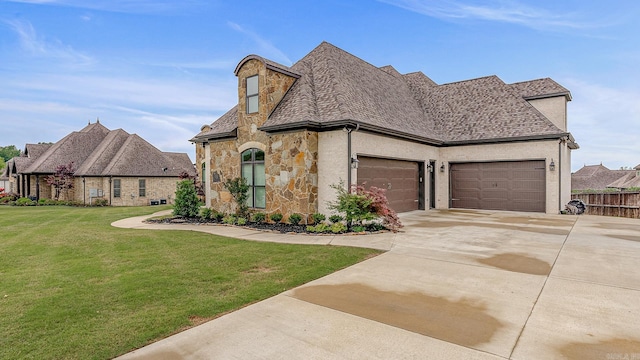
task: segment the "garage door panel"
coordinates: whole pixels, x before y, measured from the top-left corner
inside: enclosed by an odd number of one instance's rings
[[[465,208],[495,210],[528,211],[542,212],[546,211],[546,185],[544,160],[537,160],[533,161],[516,161],[477,163],[465,163],[451,164],[450,168],[451,182],[451,207],[456,208]]]
[[[373,186],[386,189],[386,194],[390,207],[397,212],[404,212],[418,209],[419,205],[419,166],[417,162],[366,157],[359,157],[358,178],[358,184],[366,183],[366,188]]]

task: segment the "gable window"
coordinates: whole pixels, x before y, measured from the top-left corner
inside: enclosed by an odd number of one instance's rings
[[[121,197],[121,180],[119,179],[114,179],[113,182],[113,195],[116,199],[117,198]]]
[[[258,75],[257,75],[246,78],[246,105],[248,114],[258,112]]]
[[[241,161],[242,175],[246,180],[249,187],[247,203],[248,206],[254,208],[266,208],[265,171],[265,162],[264,164],[265,155],[263,151],[259,149],[252,148],[247,150],[242,153]]]
[[[146,180],[144,179],[139,179],[139,196],[141,197],[145,197],[146,195]]]

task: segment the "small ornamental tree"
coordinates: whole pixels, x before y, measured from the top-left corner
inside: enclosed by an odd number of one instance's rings
[[[339,185],[330,185],[338,194],[337,201],[329,203],[329,208],[344,215],[349,230],[355,225],[363,225],[363,221],[381,218],[386,227],[394,231],[398,230],[402,225],[395,211],[389,207],[388,200],[385,193],[387,190],[371,186],[368,190],[364,185],[352,185],[349,193],[342,182]]]
[[[179,182],[177,186],[176,194],[173,212],[174,216],[195,217],[199,215],[200,202],[197,196],[195,187],[193,181],[188,179],[186,179]]]
[[[53,186],[55,191],[55,200],[58,200],[62,190],[72,189],[74,185],[73,182],[74,182],[73,175],[75,171],[72,161],[68,164],[64,165],[58,165],[55,169],[54,174],[46,177],[46,181],[48,185]]]
[[[237,217],[247,218],[249,212],[248,210],[249,208],[247,203],[249,186],[245,177],[237,177],[235,178],[226,180],[223,185],[231,194],[237,204],[236,213]]]

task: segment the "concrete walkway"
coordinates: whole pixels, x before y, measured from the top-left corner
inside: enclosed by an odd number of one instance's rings
[[[225,227],[174,225],[142,225],[139,218],[120,221],[113,226],[149,228],[174,228],[204,231],[253,240],[325,244],[357,244],[390,251],[376,257],[124,355],[121,359],[512,359],[640,359],[640,220],[590,216],[570,216],[481,211],[420,211],[401,215],[405,232],[370,236],[319,237],[298,235],[278,235]]]

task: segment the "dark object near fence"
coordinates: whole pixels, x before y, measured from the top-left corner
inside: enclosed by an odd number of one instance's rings
[[[585,204],[582,200],[578,199],[572,199],[565,207],[565,208],[568,214],[577,215],[583,214],[586,208]]]

